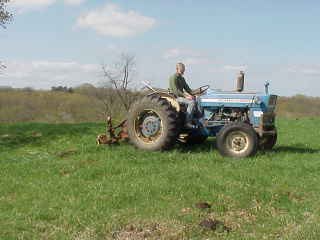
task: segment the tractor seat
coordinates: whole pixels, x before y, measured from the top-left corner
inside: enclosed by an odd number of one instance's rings
[[[179,103],[180,107],[180,111],[182,112],[186,112],[187,110],[187,104],[183,103]]]

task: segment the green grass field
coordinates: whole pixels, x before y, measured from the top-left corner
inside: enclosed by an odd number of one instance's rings
[[[261,152],[254,158],[237,160],[221,157],[215,148],[215,140],[211,139],[204,145],[188,148],[177,145],[173,151],[165,152],[145,152],[137,150],[128,144],[109,147],[95,145],[95,136],[104,130],[104,124],[37,124],[33,123],[0,125],[0,239],[187,239],[320,239],[320,119],[279,119],[277,123],[279,134],[278,143],[273,151]],[[207,229],[198,225],[204,219],[213,219],[221,222],[215,230]],[[211,209],[199,209],[193,206],[198,202],[207,202],[212,205]],[[60,157],[57,152],[75,151]]]

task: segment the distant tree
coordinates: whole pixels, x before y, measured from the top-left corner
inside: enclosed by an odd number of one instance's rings
[[[32,92],[35,90],[31,87],[24,87],[22,90],[22,91],[27,92]]]
[[[1,86],[0,87],[0,92],[14,91],[13,90],[15,89],[10,86],[7,86],[3,85]]]
[[[6,10],[6,5],[11,1],[9,0],[0,0],[0,25],[2,28],[6,28],[6,26],[4,26],[12,20],[12,14]]]
[[[52,88],[51,86],[51,91],[57,92],[61,92],[72,93],[74,92],[73,88],[69,87],[71,88],[69,88],[65,86],[56,86],[58,87],[53,86]]]
[[[5,28],[6,28],[6,24],[10,22],[12,19],[12,14],[6,10],[6,5],[11,1],[9,0],[0,0],[0,27]],[[0,60],[0,74],[2,70],[6,68],[6,67]]]

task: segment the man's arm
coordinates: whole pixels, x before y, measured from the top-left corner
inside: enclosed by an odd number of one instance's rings
[[[183,96],[185,95],[183,90],[184,88],[182,87],[181,89],[181,82],[179,85],[179,80],[181,80],[177,77],[176,76],[174,80],[175,84],[177,93],[177,96],[181,97],[185,97]]]
[[[193,91],[192,90],[186,82],[184,78],[183,79],[183,88],[189,95],[193,96]]]

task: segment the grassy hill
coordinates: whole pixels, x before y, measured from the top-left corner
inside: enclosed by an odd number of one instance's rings
[[[204,145],[189,148],[177,145],[173,151],[165,152],[145,152],[137,150],[128,144],[109,147],[95,145],[95,136],[104,130],[104,125],[95,123],[81,124],[46,124],[34,123],[0,124],[0,239],[193,239],[320,239],[320,141],[320,118],[298,119],[279,119],[277,123],[279,131],[279,140],[274,150],[269,152],[261,152],[254,158],[238,160],[221,157],[215,148],[215,140],[211,139]],[[219,220],[215,231],[199,226],[200,222],[207,219]],[[198,202],[207,202],[212,205],[211,209],[198,209],[193,205]]]

